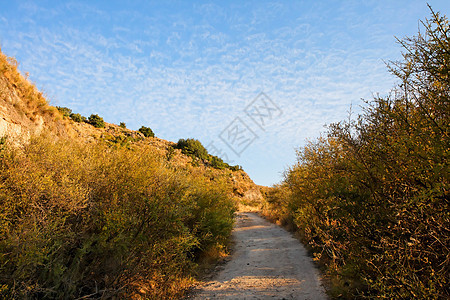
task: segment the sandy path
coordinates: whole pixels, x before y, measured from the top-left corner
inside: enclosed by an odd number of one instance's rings
[[[265,220],[253,213],[239,213],[236,226],[233,232],[233,236],[235,243],[235,249],[230,261],[224,265],[212,281],[207,282],[197,289],[192,298],[199,299],[309,299],[314,300],[327,299],[320,282],[318,270],[314,267],[311,259],[302,245],[289,233],[280,227]]]

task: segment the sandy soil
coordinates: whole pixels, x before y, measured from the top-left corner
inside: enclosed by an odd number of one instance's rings
[[[326,295],[320,281],[319,272],[314,266],[304,247],[289,233],[280,227],[265,220],[254,213],[239,213],[233,235],[235,246],[230,260],[216,274],[211,281],[206,282],[197,288],[190,298],[199,299],[309,299],[314,300],[327,299]]]

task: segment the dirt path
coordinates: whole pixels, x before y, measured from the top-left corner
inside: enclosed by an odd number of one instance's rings
[[[304,247],[289,233],[280,227],[265,220],[254,213],[239,213],[233,234],[235,249],[230,261],[224,265],[222,270],[217,273],[214,280],[207,282],[194,293],[193,299],[309,299],[314,300],[327,299],[319,278],[319,272],[314,266]]]

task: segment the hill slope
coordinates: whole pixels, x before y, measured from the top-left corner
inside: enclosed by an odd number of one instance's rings
[[[148,144],[155,148],[161,157],[170,157],[170,163],[173,167],[184,168],[188,165],[192,165],[210,171],[212,177],[219,176],[227,177],[233,191],[232,195],[238,203],[255,204],[261,200],[260,187],[254,184],[248,175],[242,170],[233,171],[213,168],[208,161],[185,155],[179,149],[174,149],[177,144],[156,137],[146,138],[141,132],[121,127],[118,125],[107,123],[104,128],[97,128],[85,122],[75,122],[59,111],[56,107],[50,106],[41,92],[23,76],[19,72],[17,68],[18,64],[14,58],[8,57],[0,51],[0,137],[7,137],[9,142],[16,146],[26,143],[32,136],[36,136],[44,132],[65,137],[77,138],[88,141],[105,141],[111,144],[129,145],[131,143],[138,144]]]
[[[139,132],[106,123],[105,128],[96,128],[86,122],[75,122],[50,105],[36,88],[18,72],[15,61],[0,53],[0,198],[0,296],[8,298],[95,298],[116,296],[122,298],[172,298],[180,296],[191,283],[199,258],[223,252],[232,228],[234,211],[240,202],[257,202],[261,196],[259,189],[243,170],[213,168],[209,160],[183,154],[174,143],[157,138],[145,137]]]

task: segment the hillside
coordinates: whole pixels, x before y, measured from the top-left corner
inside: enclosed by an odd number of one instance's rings
[[[184,154],[178,149],[173,149],[177,144],[157,137],[145,138],[141,132],[121,127],[115,124],[105,123],[105,128],[97,128],[85,122],[75,122],[59,111],[56,107],[50,106],[45,98],[27,78],[21,75],[17,68],[18,64],[14,58],[9,58],[0,51],[0,137],[7,137],[8,141],[15,145],[25,144],[32,137],[45,132],[60,136],[75,138],[91,142],[98,141],[106,141],[112,144],[147,144],[154,148],[162,158],[170,156],[170,165],[179,168],[190,168],[194,166],[211,173],[211,177],[226,177],[228,182],[232,187],[232,195],[238,203],[255,203],[261,200],[260,189],[243,170],[234,171],[212,168],[207,161],[190,157]]]
[[[50,123],[52,128],[58,128],[64,123],[56,122],[58,114],[56,109],[48,105],[43,95],[18,72],[16,59],[6,57],[2,52],[0,54],[0,136],[8,136],[10,141],[20,144],[30,139],[31,135],[38,134],[44,130]]]
[[[198,157],[187,152],[177,144],[114,124],[105,123],[100,129],[86,122],[76,122],[63,109],[50,106],[43,95],[18,70],[16,61],[0,53],[0,175],[0,297],[13,299],[34,298],[93,298],[108,297],[131,298],[178,298],[193,282],[199,261],[218,258],[226,249],[233,222],[233,214],[237,207],[259,204],[261,196],[260,189],[242,169],[230,166],[209,155]]]

